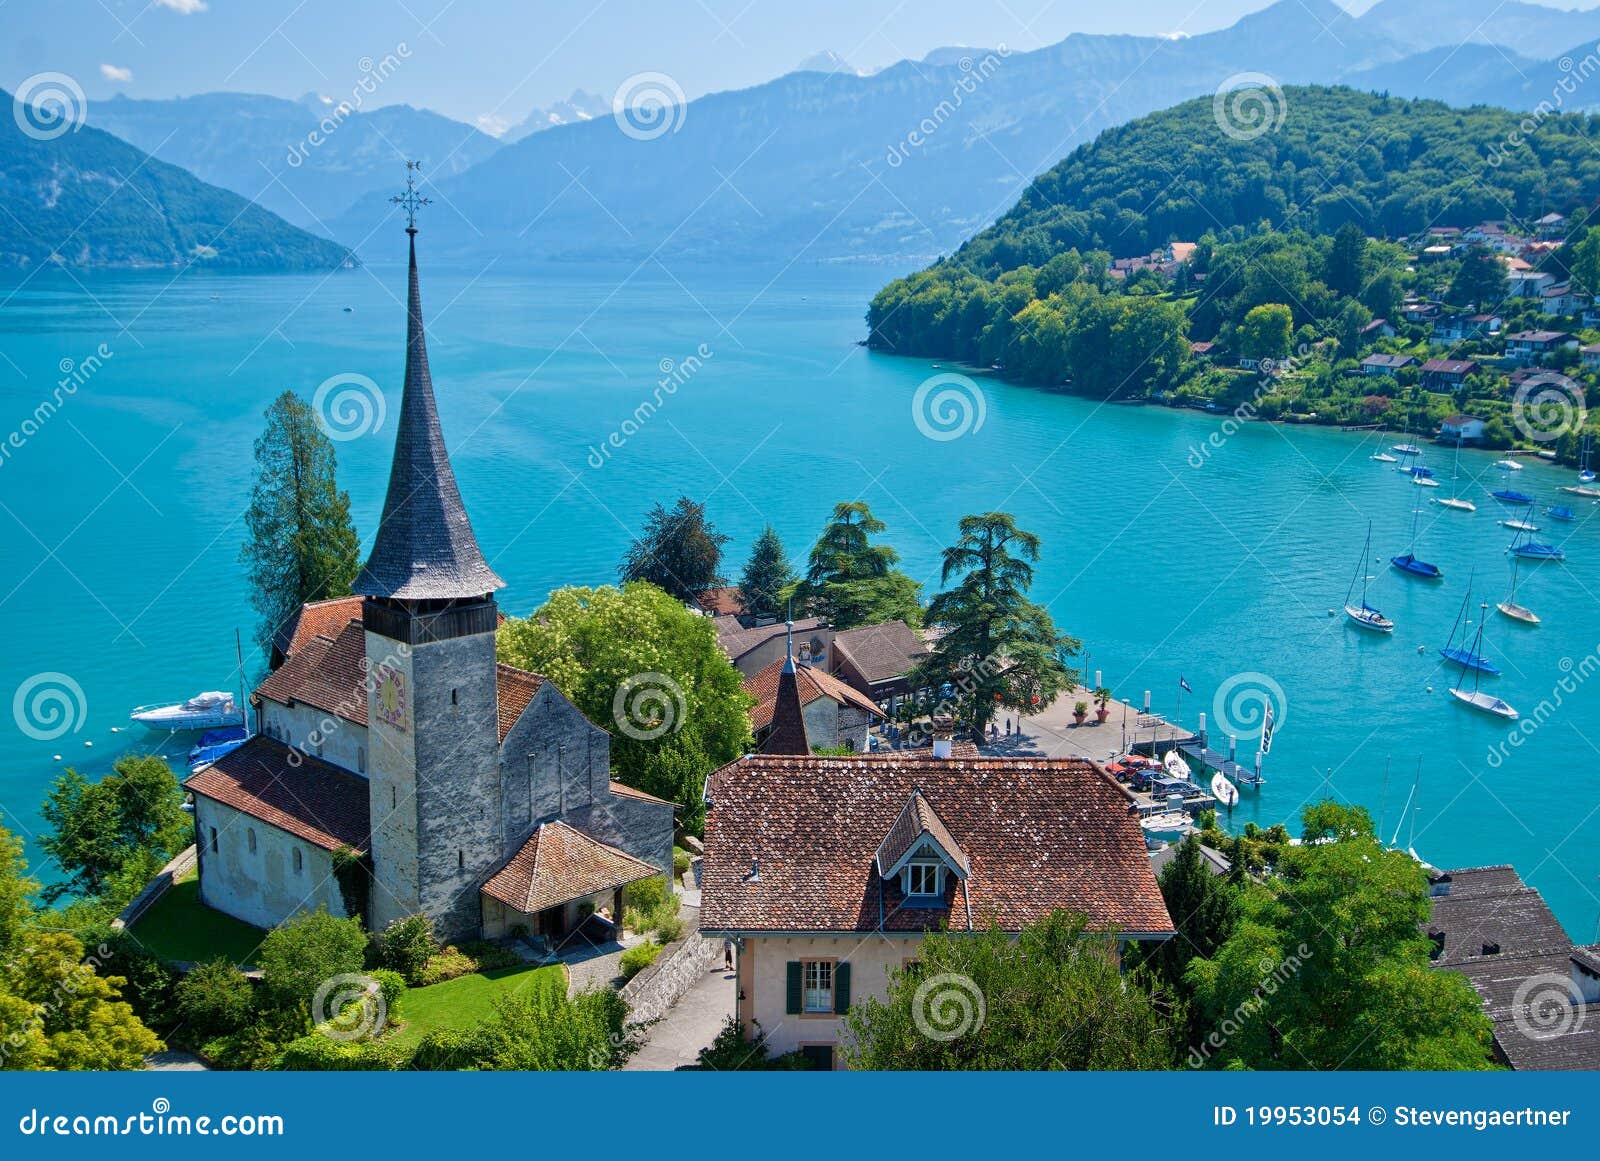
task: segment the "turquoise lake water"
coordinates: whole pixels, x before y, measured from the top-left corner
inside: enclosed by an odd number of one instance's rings
[[[983,423],[955,439],[929,439],[912,410],[930,363],[871,354],[855,345],[869,295],[897,270],[797,266],[785,271],[444,268],[426,262],[423,288],[435,385],[461,488],[510,612],[527,613],[557,584],[609,582],[636,523],[652,503],[686,493],[707,502],[737,567],[768,520],[800,560],[834,502],[867,499],[927,594],[937,586],[938,555],[962,514],[1002,507],[1045,539],[1035,590],[1119,696],[1171,714],[1184,676],[1183,721],[1238,714],[1241,758],[1254,749],[1253,707],[1217,707],[1218,691],[1282,690],[1278,733],[1261,791],[1247,792],[1234,820],[1287,821],[1322,790],[1368,805],[1393,833],[1422,759],[1414,847],[1442,867],[1513,861],[1579,940],[1595,939],[1600,907],[1600,615],[1600,510],[1556,493],[1572,473],[1530,465],[1514,486],[1580,512],[1572,526],[1533,516],[1569,559],[1525,570],[1520,599],[1545,619],[1531,630],[1489,613],[1485,648],[1507,672],[1484,683],[1540,722],[1518,748],[1502,747],[1506,726],[1452,704],[1438,659],[1475,566],[1484,600],[1504,599],[1509,571],[1489,454],[1464,454],[1462,492],[1480,504],[1472,515],[1425,504],[1432,495],[1370,458],[1378,443],[1331,430],[1248,424],[1200,455],[1222,420],[1198,413],[1101,404],[980,380]],[[382,507],[403,359],[404,269],[396,264],[324,277],[43,276],[0,284],[0,588],[8,634],[0,659],[0,693],[8,705],[41,674],[63,675],[83,691],[71,732],[43,741],[0,714],[0,800],[8,829],[30,836],[47,783],[66,763],[100,772],[121,747],[151,741],[123,730],[132,705],[235,684],[234,627],[252,630],[237,553],[261,409],[285,387],[310,395],[333,375],[366,375],[382,387],[388,414],[377,431],[338,444],[341,476],[365,539]],[[1399,623],[1391,639],[1366,634],[1337,617],[1371,517],[1374,558],[1404,552],[1416,504],[1424,504],[1419,554],[1446,570],[1443,585],[1411,581],[1375,563],[1371,601]],[[56,392],[64,359],[83,383],[37,426],[26,420]],[[634,426],[635,407],[660,395],[661,408]],[[1448,478],[1449,454],[1429,449],[1427,461]]]

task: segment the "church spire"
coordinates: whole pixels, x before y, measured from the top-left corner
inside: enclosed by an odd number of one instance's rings
[[[773,755],[809,756],[812,752],[798,686],[797,669],[793,655],[792,642],[793,623],[791,619],[786,625],[786,655],[780,673],[775,700],[770,733],[760,748],[760,753]]]
[[[390,479],[381,522],[371,553],[354,586],[355,594],[404,600],[428,600],[480,598],[504,586],[504,582],[487,564],[476,541],[458,489],[440,427],[426,351],[415,246],[415,209],[429,202],[415,191],[416,162],[407,162],[407,192],[392,199],[406,208],[410,251],[407,347],[403,393]]]

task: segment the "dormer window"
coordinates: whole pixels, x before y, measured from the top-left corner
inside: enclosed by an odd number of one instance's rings
[[[902,884],[903,890],[908,898],[926,898],[939,897],[943,895],[942,873],[944,869],[941,863],[931,861],[927,862],[916,861],[908,864],[904,871]]]

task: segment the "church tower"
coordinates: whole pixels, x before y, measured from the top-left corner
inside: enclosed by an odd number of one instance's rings
[[[505,585],[483,558],[462,502],[440,428],[426,351],[415,246],[415,209],[424,203],[409,172],[406,195],[393,199],[407,209],[410,244],[407,352],[396,443],[381,525],[353,590],[361,596],[369,677],[367,684],[372,864],[371,920],[376,931],[398,917],[427,912],[444,940],[476,935],[480,925],[478,888],[483,875],[499,861],[499,781],[495,633],[498,615],[494,592]]]

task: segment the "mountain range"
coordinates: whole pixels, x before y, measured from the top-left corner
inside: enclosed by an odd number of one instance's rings
[[[440,204],[429,217],[430,249],[440,254],[582,260],[664,258],[926,261],[950,251],[1004,212],[1036,176],[1106,129],[1244,80],[1273,92],[1295,84],[1340,84],[1403,96],[1531,109],[1553,100],[1569,111],[1597,103],[1576,80],[1600,69],[1600,11],[1562,11],[1510,0],[1382,0],[1358,18],[1329,0],[1282,0],[1223,29],[1191,38],[1078,34],[1036,51],[951,47],[862,76],[832,52],[805,59],[798,71],[748,89],[710,94],[677,107],[659,124],[632,126],[601,97],[582,91],[533,113],[498,139],[452,118],[402,105],[368,109],[313,96],[297,100],[220,92],[172,100],[111,99],[90,106],[89,123],[213,186],[241,195],[299,226],[360,248],[396,212],[390,203],[401,160],[421,160],[428,191]],[[38,250],[0,215],[0,252]],[[97,175],[62,173],[44,196],[60,200],[61,182],[82,181],[91,200]],[[109,238],[88,247],[84,261],[119,250]],[[78,234],[96,236],[103,217]]]
[[[398,104],[367,110],[351,108],[353,102],[310,96],[297,101],[261,95],[220,92],[169,100],[137,100],[121,96],[89,105],[88,122],[167,162],[186,168],[203,180],[248,197],[292,223],[323,234],[332,233],[324,223],[348,209],[359,195],[394,186],[403,160],[421,160],[426,174],[439,179],[461,174],[499,149],[499,142],[475,128],[433,112]]]
[[[1007,208],[1035,176],[1100,131],[1248,77],[1272,85],[1343,83],[1355,87],[1531,108],[1567,75],[1558,61],[1531,59],[1499,46],[1438,47],[1451,36],[1505,34],[1530,51],[1580,42],[1598,16],[1538,8],[1507,21],[1482,15],[1465,33],[1456,15],[1429,26],[1425,14],[1456,13],[1455,5],[1387,0],[1357,19],[1330,0],[1283,0],[1220,31],[1186,38],[1078,35],[1034,52],[968,49],[890,67],[870,76],[803,70],[747,90],[710,94],[680,108],[667,126],[629,135],[610,117],[550,130],[499,150],[466,174],[434,180],[451,213],[435,215],[430,246],[464,254],[519,253],[533,258],[630,259],[656,257],[926,260],[948,252]],[[391,211],[381,198],[371,196],[331,223],[336,237],[366,237]]]
[[[33,269],[44,263],[77,268],[172,268],[301,270],[334,268],[355,262],[349,249],[299,229],[244,197],[201,181],[183,168],[157,160],[115,136],[89,126],[31,120],[7,92],[0,94],[0,207],[0,268]],[[40,131],[24,132],[25,123]]]

